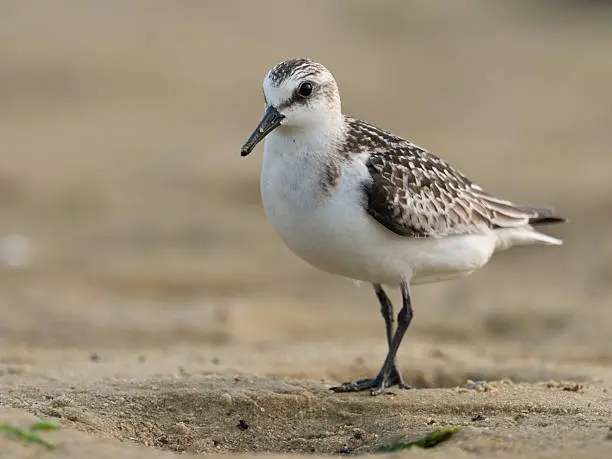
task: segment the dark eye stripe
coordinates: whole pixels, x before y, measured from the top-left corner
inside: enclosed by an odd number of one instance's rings
[[[308,104],[314,93],[316,89],[313,86],[313,90],[310,96],[305,98],[299,94],[299,86],[292,94],[291,98],[281,104],[276,108],[280,109],[285,108],[294,104],[304,105]]]

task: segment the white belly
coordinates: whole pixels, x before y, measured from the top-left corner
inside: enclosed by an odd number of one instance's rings
[[[362,182],[368,172],[357,165],[344,168],[340,179],[330,195],[326,195],[321,185],[320,163],[309,157],[291,158],[272,155],[266,150],[261,180],[261,189],[264,207],[267,217],[284,242],[295,254],[316,267],[325,271],[358,280],[395,286],[405,279],[413,283],[431,282],[468,274],[488,261],[494,249],[496,239],[491,235],[469,235],[438,239],[411,239],[396,235],[374,220],[364,209]]]

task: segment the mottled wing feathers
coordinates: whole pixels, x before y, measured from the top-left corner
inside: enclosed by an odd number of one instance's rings
[[[514,206],[511,202],[488,195],[464,175],[436,156],[409,142],[359,120],[347,119],[351,134],[347,136],[346,149],[356,153],[368,153],[366,164],[372,179],[365,184],[366,209],[369,214],[388,229],[399,235],[409,237],[442,237],[455,234],[477,233],[496,228],[522,226],[538,219],[544,209]],[[543,218],[552,218],[550,213]]]

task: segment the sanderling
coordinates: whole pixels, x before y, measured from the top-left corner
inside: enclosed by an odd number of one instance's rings
[[[533,226],[564,222],[547,208],[517,205],[486,193],[463,174],[423,148],[364,121],[343,115],[337,82],[323,65],[307,59],[292,59],[276,64],[262,80],[266,114],[242,148],[241,155],[246,156],[265,138],[264,157],[261,178],[261,193],[267,217],[286,245],[299,257],[325,271],[372,284],[385,322],[388,353],[381,369],[376,377],[343,384],[332,389],[338,392],[369,390],[374,396],[392,385],[408,388],[396,363],[396,353],[413,316],[410,285],[443,280],[468,274],[486,264],[494,252],[514,246],[538,243],[561,245],[562,241],[534,230]],[[393,307],[382,285],[401,288],[403,304],[397,318],[397,327],[394,333]]]

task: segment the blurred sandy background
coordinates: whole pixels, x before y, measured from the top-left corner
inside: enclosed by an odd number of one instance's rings
[[[82,441],[68,436],[57,457],[82,454],[89,446],[103,457],[118,448],[125,457],[149,457],[147,446],[194,453],[271,451],[332,453],[347,443],[367,451],[386,434],[427,432],[431,418],[442,424],[471,425],[469,432],[439,453],[532,454],[562,450],[600,456],[611,421],[612,343],[612,9],[603,2],[543,1],[312,1],[308,2],[84,1],[25,2],[4,0],[0,4],[0,404],[8,420],[32,414],[60,417],[63,424],[94,435]],[[333,383],[376,373],[385,354],[384,326],[372,290],[317,271],[292,255],[266,223],[258,194],[262,147],[243,160],[238,151],[262,115],[261,81],[269,68],[284,58],[305,56],[323,62],[338,79],[345,112],[385,127],[442,156],[489,191],[517,202],[552,205],[572,222],[548,232],[565,240],[565,246],[518,249],[497,256],[485,270],[460,280],[415,288],[416,316],[398,358],[409,382],[422,389],[376,399],[363,395],[329,395],[324,389]],[[454,388],[469,379],[513,379],[514,388],[476,396],[467,409]],[[310,401],[313,434],[295,443],[297,424],[311,421],[308,414],[296,419],[292,390]],[[252,402],[268,409],[249,439],[234,424]],[[339,428],[338,410],[353,412],[374,437],[358,440]],[[575,381],[586,385],[583,395],[554,389],[542,383],[550,379]],[[214,404],[224,392],[239,400],[227,411]],[[473,426],[472,414],[489,409],[487,426]],[[33,452],[12,444],[14,458]],[[514,417],[539,406],[524,423]],[[199,407],[188,421],[180,417],[195,406]],[[481,439],[485,430],[495,439]]]

